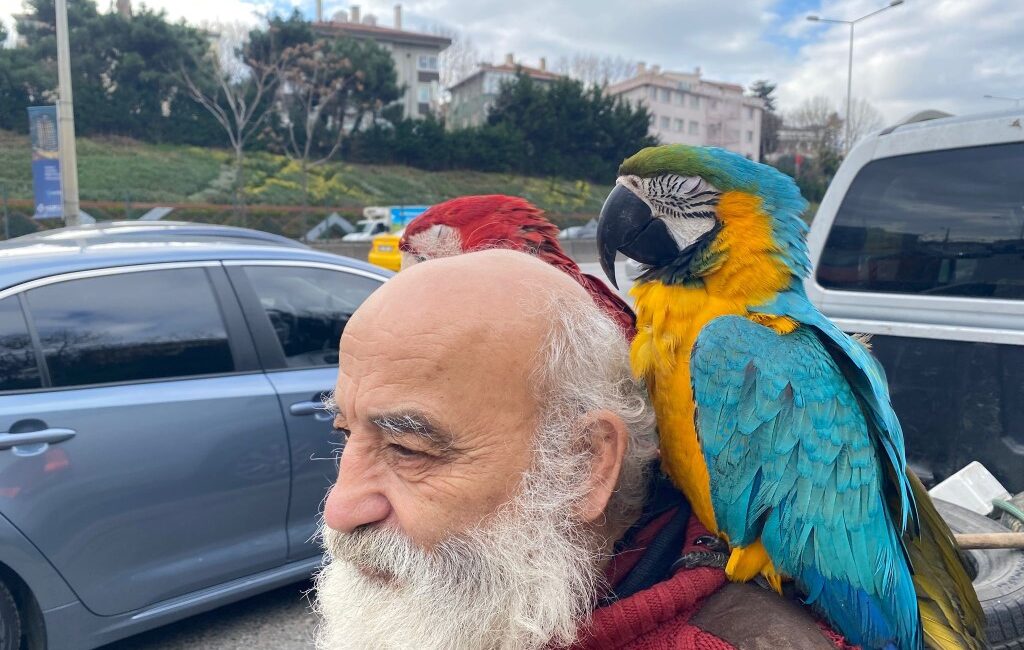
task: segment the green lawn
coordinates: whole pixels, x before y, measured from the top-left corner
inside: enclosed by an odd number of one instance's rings
[[[564,224],[596,216],[610,187],[583,182],[468,171],[431,172],[400,166],[359,165],[336,162],[313,169],[310,180],[310,204],[318,211],[339,209],[352,216],[364,205],[430,204],[460,195],[499,193],[523,196],[546,210],[553,219]],[[230,204],[233,179],[229,151],[186,146],[155,145],[111,136],[107,138],[80,138],[78,142],[80,198],[84,201],[113,201],[121,203],[199,203]],[[248,157],[245,172],[247,205],[302,205],[301,175],[297,164],[282,156],[256,152]],[[0,187],[13,199],[31,199],[32,191],[28,136],[0,130]]]

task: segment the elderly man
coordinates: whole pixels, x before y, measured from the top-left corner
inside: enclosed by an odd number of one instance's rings
[[[525,255],[507,251],[488,251],[420,264],[400,274],[371,296],[350,320],[341,341],[339,378],[334,397],[336,428],[345,440],[338,479],[325,504],[324,544],[330,560],[317,579],[320,648],[525,649],[552,647],[597,648],[687,648],[836,647],[802,609],[755,585],[726,585],[716,544],[690,515],[686,501],[654,471],[658,443],[644,389],[631,378],[627,350],[619,329],[567,275]]]

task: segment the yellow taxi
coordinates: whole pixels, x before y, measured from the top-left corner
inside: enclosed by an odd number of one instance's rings
[[[373,264],[395,272],[399,271],[401,266],[401,252],[399,248],[399,243],[404,230],[393,233],[386,233],[380,234],[372,238],[372,242],[368,257],[368,261]]]

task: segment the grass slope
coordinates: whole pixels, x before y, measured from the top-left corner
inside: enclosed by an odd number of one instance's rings
[[[319,211],[339,209],[352,216],[365,205],[430,204],[460,195],[501,193],[523,196],[546,210],[553,219],[563,224],[595,217],[610,187],[583,182],[468,171],[431,172],[400,166],[357,165],[339,162],[326,164],[312,170],[309,181],[309,203]],[[84,201],[107,201],[141,203],[184,203],[225,204],[225,211],[230,210],[233,176],[229,151],[186,146],[155,145],[122,138],[78,138],[80,198]],[[256,152],[248,156],[245,170],[247,205],[302,205],[301,175],[299,165],[282,156]],[[12,199],[29,199],[33,196],[28,135],[0,131],[0,185]]]

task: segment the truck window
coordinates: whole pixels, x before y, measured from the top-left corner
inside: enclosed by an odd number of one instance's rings
[[[838,211],[818,265],[817,280],[823,287],[841,290],[1013,299],[1024,300],[1024,142],[929,152],[872,161],[857,174]]]

